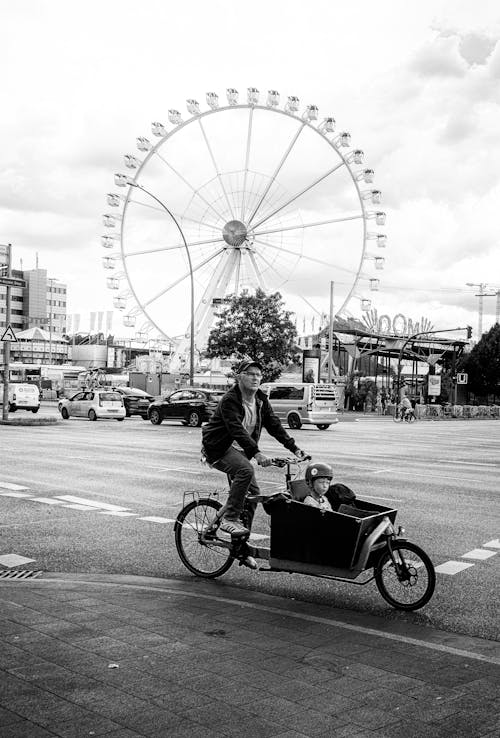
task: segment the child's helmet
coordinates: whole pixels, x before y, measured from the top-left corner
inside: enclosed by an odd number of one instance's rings
[[[305,472],[305,480],[307,484],[311,487],[315,479],[322,478],[327,478],[331,480],[333,477],[333,469],[330,465],[326,463],[319,462],[309,464]]]

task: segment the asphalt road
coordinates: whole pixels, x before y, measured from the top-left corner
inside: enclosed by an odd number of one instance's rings
[[[293,433],[300,447],[312,454],[315,460],[328,460],[334,467],[337,479],[352,487],[358,496],[399,510],[396,522],[404,526],[408,538],[425,548],[438,568],[436,593],[430,603],[419,612],[406,614],[392,610],[380,596],[374,583],[361,587],[298,575],[254,572],[236,565],[213,585],[219,589],[228,584],[380,615],[392,620],[409,621],[447,630],[499,640],[500,635],[498,593],[500,559],[499,456],[500,421],[488,420],[418,422],[412,425],[395,424],[389,418],[368,418],[353,422],[344,421],[326,431],[302,429]],[[224,490],[225,476],[198,463],[201,431],[166,422],[157,427],[136,417],[121,422],[72,419],[51,427],[0,426],[0,563],[5,555],[14,554],[34,560],[26,566],[51,571],[123,573],[194,580],[179,561],[175,550],[172,521],[181,507],[184,490]],[[283,473],[276,469],[257,469],[263,491],[279,490]],[[265,453],[278,456],[284,449],[264,433],[261,445]],[[268,536],[268,517],[260,511],[253,532]],[[462,569],[456,573],[441,573],[440,566]],[[54,414],[56,408],[43,406],[40,414]]]

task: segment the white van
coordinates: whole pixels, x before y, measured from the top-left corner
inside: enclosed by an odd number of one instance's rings
[[[37,413],[40,407],[40,396],[38,387],[34,384],[20,383],[9,383],[9,394],[8,398],[9,406],[9,412],[14,412],[19,409],[23,409]],[[0,383],[0,405],[3,405],[3,397],[4,385]]]
[[[338,422],[338,414],[339,388],[334,384],[298,383],[264,383],[261,387],[267,394],[272,407],[282,422],[286,422],[291,429],[298,429],[303,425],[316,425],[318,429],[325,430],[331,425]]]

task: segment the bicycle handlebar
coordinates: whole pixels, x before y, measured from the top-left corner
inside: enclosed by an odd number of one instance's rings
[[[310,460],[313,458],[309,455],[305,455],[302,459],[295,457],[275,457],[271,459],[271,465],[280,468],[282,468],[289,464],[299,464]]]

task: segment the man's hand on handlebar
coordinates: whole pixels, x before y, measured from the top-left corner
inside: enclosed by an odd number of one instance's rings
[[[295,452],[295,456],[301,461],[304,461],[311,460],[312,457],[304,451],[298,448],[297,448]]]
[[[270,466],[272,463],[272,459],[266,456],[260,452],[258,452],[254,457],[258,465],[264,467]]]

